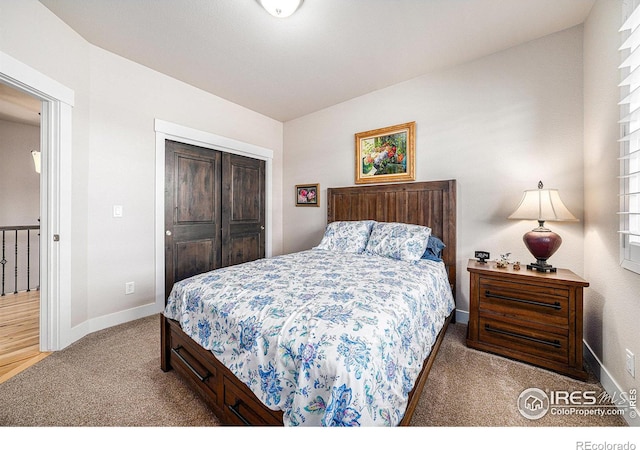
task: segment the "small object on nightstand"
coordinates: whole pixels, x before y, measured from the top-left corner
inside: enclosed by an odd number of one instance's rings
[[[500,260],[496,260],[496,267],[501,268],[505,268],[509,265],[509,261],[508,258],[510,254],[510,253],[500,255]]]
[[[479,263],[486,263],[486,260],[490,258],[490,253],[485,251],[475,251],[475,258],[477,258]]]
[[[520,263],[521,262],[517,261],[513,264],[513,270],[520,270]]]

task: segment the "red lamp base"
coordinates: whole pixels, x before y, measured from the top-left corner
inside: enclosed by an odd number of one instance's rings
[[[559,235],[544,227],[544,222],[539,220],[539,227],[528,232],[523,236],[523,240],[526,246],[535,258],[537,262],[526,265],[527,269],[534,270],[541,272],[556,272],[557,269],[547,263],[547,259],[553,255],[561,245],[562,240]]]

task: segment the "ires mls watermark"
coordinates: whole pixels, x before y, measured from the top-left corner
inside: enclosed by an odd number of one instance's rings
[[[588,390],[583,391],[549,390],[544,391],[537,388],[529,388],[522,391],[517,400],[518,408],[522,416],[531,420],[537,420],[548,414],[557,415],[608,416],[618,415],[623,416],[627,413],[632,420],[637,415],[636,402],[637,390],[632,388],[629,392],[616,393],[612,396],[607,393]]]

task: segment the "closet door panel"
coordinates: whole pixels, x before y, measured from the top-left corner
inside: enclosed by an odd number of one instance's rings
[[[215,240],[211,239],[201,239],[201,240],[177,242],[174,247],[175,261],[175,277],[176,281],[182,280],[191,276],[211,270],[215,264],[215,260],[214,256],[216,252],[214,248]]]
[[[225,153],[222,158],[222,265],[233,265],[265,257],[265,165],[264,161],[237,155]]]
[[[263,246],[261,246],[259,241],[261,237],[260,233],[254,233],[252,234],[247,234],[243,236],[237,236],[231,240],[229,251],[229,265],[233,265],[258,259],[265,256],[259,252],[264,253]]]
[[[195,224],[199,223],[216,224],[216,209],[219,205],[219,201],[215,201],[219,191],[215,187],[216,165],[217,161],[208,157],[204,158],[197,156],[176,153],[175,160],[177,167],[175,171],[176,179],[175,224]]]
[[[221,167],[221,153],[213,150],[170,141],[166,141],[165,150],[165,295],[168,295],[174,283],[193,275],[221,267],[221,197],[220,193]]]

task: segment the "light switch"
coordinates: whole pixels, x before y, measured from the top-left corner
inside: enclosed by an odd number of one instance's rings
[[[114,205],[113,208],[113,217],[115,218],[119,218],[123,217],[123,206],[121,205]]]

